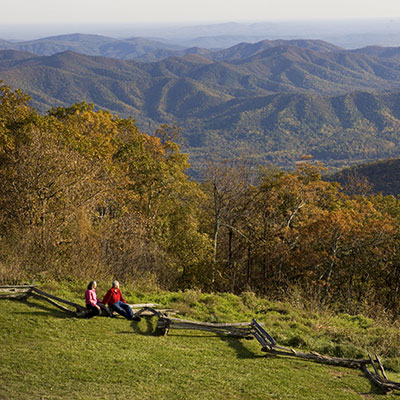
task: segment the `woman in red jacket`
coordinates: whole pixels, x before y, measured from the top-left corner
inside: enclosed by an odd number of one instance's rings
[[[111,309],[129,320],[139,321],[141,317],[135,317],[135,316],[130,306],[126,302],[122,295],[121,291],[119,288],[119,282],[115,280],[112,283],[112,288],[108,290],[102,301],[102,303],[106,305],[108,304]]]

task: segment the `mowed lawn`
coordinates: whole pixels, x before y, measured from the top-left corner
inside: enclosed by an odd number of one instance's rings
[[[0,304],[0,398],[5,400],[56,399],[285,399],[368,399],[382,398],[382,393],[371,384],[361,371],[333,367],[300,360],[265,356],[257,340],[241,340],[195,331],[172,330],[168,336],[159,336],[155,331],[156,318],[144,318],[139,323],[117,318],[113,319],[98,317],[91,320],[72,318],[48,304],[31,298],[28,302],[1,299]],[[384,399],[399,398],[391,395]]]

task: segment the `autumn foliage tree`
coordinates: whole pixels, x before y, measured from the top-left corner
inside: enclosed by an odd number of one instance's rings
[[[396,294],[399,289],[398,262],[396,250],[398,244],[399,220],[398,203],[385,197],[347,196],[341,193],[338,184],[321,180],[321,166],[310,162],[300,164],[296,171],[285,172],[273,167],[261,169],[257,185],[248,184],[244,192],[236,191],[235,204],[230,206],[230,213],[219,213],[219,227],[230,226],[228,230],[220,229],[216,256],[216,266],[222,290],[238,292],[248,290],[281,299],[291,298],[295,292],[300,298],[320,304],[331,305],[356,312],[368,305],[377,304],[397,310]],[[226,267],[233,252],[234,256],[233,270]],[[213,192],[209,191],[209,205],[216,203]],[[210,233],[216,220],[210,219]],[[234,182],[230,175],[226,188]],[[210,186],[217,181],[215,177],[208,182]],[[218,177],[225,180],[226,171]]]
[[[78,279],[115,277],[128,281],[148,276],[160,286],[170,289],[194,288],[237,293],[252,291],[262,295],[282,299],[298,299],[357,313],[371,306],[398,315],[400,311],[400,203],[397,197],[369,194],[362,182],[352,182],[357,190],[345,195],[337,183],[322,180],[323,166],[306,159],[292,171],[283,171],[274,166],[257,168],[241,162],[210,162],[201,185],[187,177],[188,159],[180,150],[178,126],[163,125],[152,135],[140,131],[132,119],[122,119],[106,111],[95,111],[93,106],[83,103],[51,110],[45,115],[40,115],[30,107],[28,96],[3,85],[0,89],[0,277],[3,282],[31,279]]]
[[[1,102],[1,158],[0,173],[2,178],[0,227],[1,231],[2,263],[6,271],[13,264],[20,275],[62,278],[68,277],[115,276],[126,279],[133,279],[141,274],[152,274],[162,284],[172,286],[205,263],[208,238],[197,230],[197,201],[203,197],[196,184],[190,181],[183,171],[188,166],[186,157],[174,142],[140,132],[133,120],[119,118],[105,111],[95,111],[92,106],[84,103],[52,110],[42,117],[29,107],[27,97],[4,86]]]

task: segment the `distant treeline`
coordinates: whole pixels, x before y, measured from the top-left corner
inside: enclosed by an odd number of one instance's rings
[[[163,125],[151,135],[142,133],[132,120],[120,118],[104,111],[94,111],[92,106],[82,103],[66,108],[53,109],[43,116],[30,107],[27,95],[3,85],[0,89],[0,276],[2,282],[21,282],[27,279],[80,279],[117,277],[127,281],[147,277],[167,289],[199,288],[206,291],[253,292],[277,298],[296,297],[302,301],[334,306],[354,313],[372,304],[397,315],[400,310],[400,253],[400,205],[394,196],[344,195],[338,185],[321,179],[321,166],[306,160],[293,172],[284,172],[274,167],[251,169],[244,163],[209,162],[202,183],[192,182],[184,172],[188,167],[187,156],[178,149],[178,127]]]

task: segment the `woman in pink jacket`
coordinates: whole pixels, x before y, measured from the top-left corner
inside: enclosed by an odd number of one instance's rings
[[[91,318],[95,316],[100,315],[101,311],[100,305],[98,304],[97,297],[95,289],[96,289],[97,285],[96,281],[91,281],[88,285],[87,289],[85,293],[86,307],[88,311],[86,317],[87,318]]]

